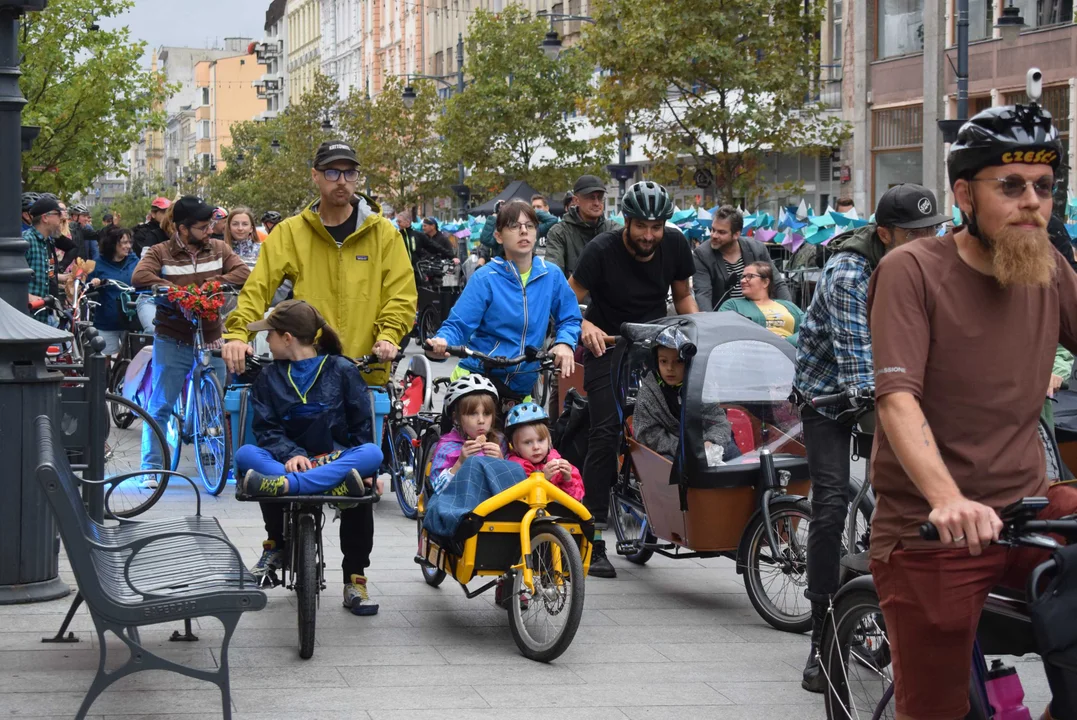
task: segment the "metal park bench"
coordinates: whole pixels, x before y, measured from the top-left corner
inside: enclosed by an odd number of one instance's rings
[[[217,684],[222,692],[223,718],[231,718],[228,646],[242,612],[265,608],[266,597],[244,565],[237,549],[227,538],[216,519],[199,516],[144,522],[126,521],[112,527],[97,523],[87,514],[77,488],[79,482],[69,467],[60,436],[46,415],[35,419],[38,459],[36,476],[55,516],[80,593],[90,611],[98,635],[101,650],[97,674],[75,718],[84,719],[95,698],[117,679],[142,670],[168,670]],[[213,671],[190,668],[158,656],[140,643],[139,627],[208,616],[217,618],[224,627],[219,669]],[[131,655],[124,665],[106,673],[106,631],[112,631],[127,647]],[[106,504],[118,477],[100,482],[113,485],[106,497]]]

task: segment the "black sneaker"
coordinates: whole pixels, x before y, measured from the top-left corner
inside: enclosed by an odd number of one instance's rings
[[[270,476],[264,475],[252,469],[248,471],[236,484],[236,499],[244,499],[258,497],[273,497],[285,495],[285,486],[288,480],[283,476]]]
[[[818,647],[813,643],[810,648],[808,660],[803,671],[802,684],[803,689],[813,693],[823,693],[826,689],[826,679],[821,670],[819,658]]]
[[[616,570],[607,558],[605,541],[601,540],[596,540],[593,544],[591,560],[588,571],[588,576],[603,578],[616,578],[617,575]]]
[[[364,497],[367,492],[367,488],[362,478],[357,470],[352,469],[341,483],[325,492],[328,495],[346,497]]]

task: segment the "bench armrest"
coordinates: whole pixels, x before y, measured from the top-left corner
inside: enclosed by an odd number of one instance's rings
[[[226,538],[213,534],[194,531],[175,531],[137,539],[123,545],[107,548],[108,551],[121,552],[130,549],[131,553],[124,564],[124,579],[128,586],[135,592],[145,596],[143,592],[136,587],[130,578],[130,571],[132,563],[146,546],[158,541],[178,537],[193,537],[202,538],[222,543],[230,550],[236,561],[240,589],[243,589],[245,580],[244,576],[247,570],[237,548]]]
[[[163,470],[140,470],[109,477],[103,480],[82,480],[81,482],[92,485],[103,485],[107,484],[111,486],[106,492],[104,499],[105,516],[112,520],[117,520],[121,523],[132,523],[145,522],[116,517],[109,507],[109,502],[113,492],[123,482],[129,479],[146,475],[154,475],[168,477],[178,477],[188,482],[195,491],[196,507],[195,516],[201,516],[201,501],[199,487],[190,477],[178,472]]]

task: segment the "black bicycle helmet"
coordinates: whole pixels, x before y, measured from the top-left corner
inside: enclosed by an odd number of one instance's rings
[[[971,177],[985,167],[998,166],[1014,163],[1048,164],[1057,172],[1062,165],[1064,150],[1049,113],[1034,103],[1028,105],[993,107],[977,114],[962,126],[955,142],[951,145],[947,162],[951,188],[959,179]]]
[[[668,193],[664,187],[654,182],[647,181],[637,183],[628,188],[622,200],[622,213],[625,219],[656,220],[667,221],[673,216],[673,203]]]
[[[21,206],[22,212],[29,212],[30,207],[42,196],[35,192],[24,192],[21,196]]]
[[[261,218],[261,222],[264,223],[268,222],[276,224],[282,222],[282,216],[279,212],[273,211],[266,211]]]

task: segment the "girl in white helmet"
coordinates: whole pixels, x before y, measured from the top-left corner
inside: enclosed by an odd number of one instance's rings
[[[479,456],[502,459],[507,452],[502,435],[495,430],[498,396],[495,386],[488,378],[473,373],[457,380],[449,386],[445,400],[447,415],[452,419],[452,429],[442,435],[435,449],[430,472],[430,482],[434,494],[440,493],[459,471],[462,464],[470,457]]]

